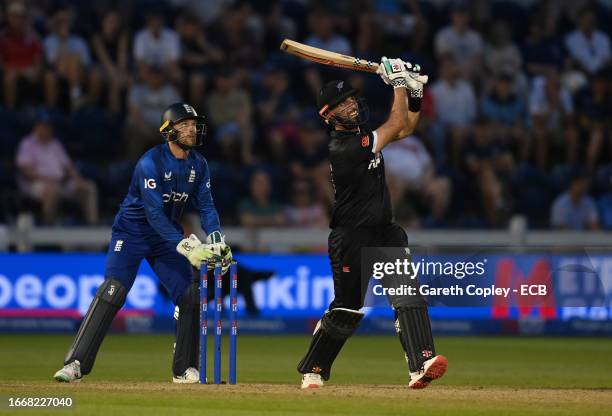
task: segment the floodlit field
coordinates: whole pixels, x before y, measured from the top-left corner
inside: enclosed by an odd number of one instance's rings
[[[109,335],[105,341],[92,374],[79,383],[68,385],[54,382],[51,375],[60,367],[71,336],[1,335],[0,340],[0,414],[58,414],[145,415],[171,414],[258,415],[270,414],[313,415],[419,415],[452,414],[497,415],[608,414],[612,406],[612,339],[483,337],[438,338],[438,350],[449,358],[449,371],[443,379],[422,391],[410,391],[407,387],[408,374],[398,341],[392,337],[358,336],[350,340],[334,366],[333,378],[323,390],[301,392],[295,367],[308,342],[308,337],[267,337],[239,336],[238,385],[181,386],[170,383],[172,337],[168,335],[141,336],[135,335]],[[8,397],[44,397],[73,397],[75,405],[72,409],[61,410],[29,409],[12,410],[7,407]],[[225,362],[224,379],[228,373]]]

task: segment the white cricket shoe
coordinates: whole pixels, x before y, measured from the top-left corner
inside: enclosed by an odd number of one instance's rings
[[[438,355],[424,362],[421,370],[417,372],[410,372],[411,379],[408,386],[412,389],[422,389],[427,387],[430,383],[430,382],[443,376],[447,370],[448,364],[447,360],[443,355]]]
[[[199,383],[199,371],[193,367],[189,367],[181,376],[173,376],[173,383],[182,384],[194,384]]]
[[[61,369],[55,373],[53,377],[56,381],[63,382],[79,382],[82,377],[80,366],[80,361],[76,360],[66,365]]]
[[[324,384],[323,380],[320,375],[321,374],[311,373],[307,373],[303,375],[301,386],[302,389],[310,389],[322,387]]]

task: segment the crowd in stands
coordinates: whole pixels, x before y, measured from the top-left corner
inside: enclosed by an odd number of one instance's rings
[[[399,223],[409,227],[505,227],[512,215],[523,214],[531,228],[612,229],[612,66],[611,37],[612,5],[609,1],[577,0],[341,0],[337,1],[301,0],[87,0],[6,0],[0,2],[0,222],[13,222],[18,212],[33,207],[39,214],[38,222],[50,224],[110,224],[129,183],[133,166],[145,150],[163,141],[157,129],[163,108],[185,99],[207,118],[208,134],[201,151],[210,163],[215,201],[224,224],[251,227],[326,227],[333,201],[327,156],[328,135],[315,106],[317,92],[325,81],[342,78],[360,90],[368,103],[372,129],[384,121],[390,108],[391,90],[375,75],[334,69],[303,61],[279,51],[280,42],[287,37],[325,49],[378,61],[384,55],[419,63],[428,77],[419,125],[414,135],[389,146],[384,152],[394,213]]]

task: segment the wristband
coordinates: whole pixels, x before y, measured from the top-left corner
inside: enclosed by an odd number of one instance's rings
[[[409,97],[408,108],[409,111],[415,113],[420,112],[422,99],[419,97],[411,97],[413,96]]]

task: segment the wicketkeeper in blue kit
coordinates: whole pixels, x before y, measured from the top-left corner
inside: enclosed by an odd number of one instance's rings
[[[184,103],[177,103],[167,107],[162,116],[160,132],[166,142],[158,145],[146,152],[137,163],[127,195],[121,205],[112,228],[112,237],[106,258],[105,279],[99,288],[84,318],[64,361],[64,367],[54,374],[55,380],[65,382],[78,381],[92,369],[97,353],[113,319],[125,302],[126,296],[133,284],[141,261],[146,258],[178,308],[173,363],[173,383],[195,383],[199,382],[198,363],[199,335],[199,283],[193,278],[192,266],[199,268],[202,261],[210,260],[223,261],[225,271],[231,262],[232,254],[221,233],[219,219],[212,199],[209,169],[205,158],[192,148],[201,146],[206,132],[204,117],[198,115],[193,107]],[[207,235],[206,243],[202,243],[194,234],[185,239],[179,221],[189,200],[194,200],[200,215],[203,229]]]

